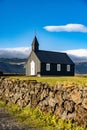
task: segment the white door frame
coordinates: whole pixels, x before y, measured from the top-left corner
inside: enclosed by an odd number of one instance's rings
[[[35,75],[35,62],[32,60],[30,64],[30,75]]]

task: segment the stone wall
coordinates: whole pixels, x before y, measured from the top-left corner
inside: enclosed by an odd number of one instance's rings
[[[6,101],[8,103],[12,103],[10,102],[17,104],[22,108],[27,105],[32,108],[37,108],[42,111],[46,113],[49,112],[51,112],[60,118],[66,120],[72,120],[77,125],[83,126],[87,127],[87,87],[83,86],[84,87],[79,87],[75,86],[75,85],[69,88],[66,88],[61,84],[54,86],[50,86],[46,83],[40,83],[36,81],[29,81],[13,80],[9,80],[2,78],[0,80],[0,99],[2,99]]]

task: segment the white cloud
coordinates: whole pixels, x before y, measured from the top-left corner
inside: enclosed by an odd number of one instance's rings
[[[0,58],[27,58],[29,55],[31,51],[31,47],[20,47],[18,48],[0,48]],[[69,50],[63,51],[66,53],[70,55],[74,56],[78,58],[81,58],[79,57],[84,58],[84,56],[87,60],[87,49],[77,49],[75,50]]]
[[[87,49],[77,49],[75,50],[69,50],[65,51],[66,53],[74,56],[81,57],[86,57],[87,59]]]
[[[1,48],[0,51],[0,58],[27,58],[29,55],[31,51],[31,47],[21,47],[17,48]]]
[[[73,23],[59,26],[45,26],[44,29],[51,32],[63,32],[61,31],[65,32],[63,31],[68,32],[82,32],[87,33],[87,26],[86,26],[82,24],[71,24]]]

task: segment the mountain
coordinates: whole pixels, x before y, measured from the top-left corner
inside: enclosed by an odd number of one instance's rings
[[[25,74],[25,67],[24,67],[26,59],[22,59],[14,58],[10,59],[6,58],[0,58],[0,71],[3,71],[4,74],[23,74],[21,75]]]
[[[79,58],[86,58],[87,60],[87,49],[78,49],[74,50],[70,50],[64,51],[68,54]]]
[[[19,47],[17,48],[0,48],[0,58],[17,58],[21,59],[26,58],[28,57],[31,51],[31,47]],[[87,49],[75,49],[77,50],[72,50],[62,51],[68,54],[72,59],[72,60],[77,61],[77,60],[82,61],[86,60],[87,62]]]
[[[69,50],[65,51],[70,57],[73,61],[75,63],[76,63],[77,66],[77,63],[87,62],[87,49],[78,49],[76,50]]]
[[[75,65],[75,73],[78,74],[87,74],[87,62],[76,62]]]
[[[29,56],[30,52],[31,52],[31,48],[29,47],[23,47],[19,48],[12,48],[0,49],[0,70],[4,72],[4,73],[17,74],[25,74],[25,70],[24,66],[28,56]],[[64,51],[68,54],[75,64],[75,73],[80,74],[87,74],[87,49],[81,49],[79,50],[72,50]]]
[[[0,51],[0,58],[17,58],[22,59],[20,58],[24,59],[22,58],[27,58],[31,51],[31,47],[21,47],[17,48],[1,48]]]
[[[87,62],[87,57],[79,57],[72,55],[68,54],[69,56],[73,61],[74,62],[76,63],[81,62]]]
[[[25,73],[25,63],[27,59],[12,58],[8,59],[10,58],[0,58],[0,71],[2,71],[6,74],[20,74],[24,75]],[[75,62],[75,73],[78,74],[87,74],[87,62]]]
[[[17,48],[0,48],[0,58],[17,58],[21,59],[26,58],[28,57],[31,51],[31,47],[19,47]],[[87,49],[75,49],[77,50],[72,50],[62,51],[68,54],[72,59],[72,60],[76,62],[77,61],[87,61]]]

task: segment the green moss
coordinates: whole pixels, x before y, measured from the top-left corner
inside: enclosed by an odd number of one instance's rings
[[[19,106],[15,104],[11,103],[9,104],[7,104],[6,107],[7,108],[9,113],[13,115],[16,115],[17,112],[18,114],[21,110]]]
[[[0,101],[0,108],[2,108],[6,107],[6,102],[1,100]]]
[[[62,120],[63,119],[60,119],[56,116],[51,113],[51,112],[47,114],[42,113],[42,112],[37,109],[32,109],[28,107],[30,106],[27,106],[22,109],[19,109],[21,108],[17,105],[10,103],[12,104],[9,104],[5,105],[7,104],[3,101],[0,101],[0,107],[1,105],[3,109],[5,107],[11,115],[13,115],[20,124],[21,122],[23,126],[23,124],[30,127],[34,126],[33,127],[39,128],[43,130],[87,130],[87,128],[83,128],[79,126],[77,127],[70,121],[67,122]]]
[[[51,113],[45,114],[40,111],[36,109],[31,109],[27,106],[25,107],[21,110],[18,106],[13,104],[9,104],[8,106],[7,104],[7,109],[9,110],[12,115],[12,112],[16,119],[17,120],[23,124],[30,127],[31,126],[32,126],[43,129],[44,130],[57,130],[55,129],[60,130],[87,130],[87,128],[77,127],[70,121],[67,122],[62,120],[63,119],[58,119],[58,117],[57,117]]]

